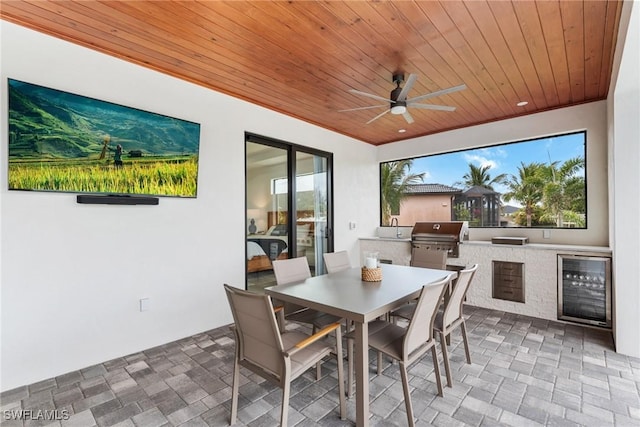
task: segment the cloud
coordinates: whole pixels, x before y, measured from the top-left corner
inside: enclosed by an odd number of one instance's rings
[[[476,150],[475,151],[486,157],[491,158],[504,158],[508,157],[508,152],[503,147],[499,146],[497,147],[491,147],[483,148]]]
[[[465,160],[469,163],[473,163],[478,165],[482,167],[489,166],[491,170],[495,170],[499,168],[499,163],[495,160],[490,159],[477,154],[465,153],[464,156]]]

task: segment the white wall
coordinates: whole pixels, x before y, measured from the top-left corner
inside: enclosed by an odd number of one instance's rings
[[[222,287],[223,282],[244,287],[245,221],[244,131],[250,132],[334,152],[336,248],[356,250],[358,232],[373,234],[377,221],[378,199],[370,188],[378,185],[375,147],[183,81],[8,23],[0,20],[2,66],[0,191],[1,209],[1,354],[0,389],[6,390],[145,349],[232,322]],[[201,123],[200,167],[197,199],[161,198],[159,206],[77,205],[75,195],[7,191],[7,114],[6,81],[8,77]],[[150,297],[151,310],[139,313],[138,300]],[[348,231],[348,221],[357,221],[358,230]]]
[[[550,239],[543,239],[542,230],[534,229],[513,228],[487,229],[471,228],[469,236],[471,240],[488,240],[495,236],[527,236],[532,243],[546,243],[609,246],[608,225],[607,152],[607,130],[606,101],[600,101],[526,116],[447,132],[385,145],[379,148],[378,161],[385,161],[413,157],[474,147],[479,147],[506,142],[511,142],[545,136],[587,130],[587,215],[588,229],[552,229]]]
[[[640,69],[640,4],[632,2],[625,2],[621,19],[622,35],[626,26],[626,40],[619,39],[618,46],[624,45],[620,60],[616,75],[608,102],[609,109],[610,163],[611,215],[613,219],[611,224],[612,246],[614,253],[613,265],[615,286],[614,291],[615,308],[614,313],[615,330],[614,334],[618,352],[640,358],[640,271],[637,266],[640,255],[640,229],[638,215],[640,208],[640,100]]]

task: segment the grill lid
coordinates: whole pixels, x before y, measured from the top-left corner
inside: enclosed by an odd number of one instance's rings
[[[458,242],[464,239],[467,233],[468,229],[467,223],[462,221],[451,221],[449,222],[416,222],[412,231],[412,240],[422,240],[426,239],[433,240],[437,240],[453,242]]]

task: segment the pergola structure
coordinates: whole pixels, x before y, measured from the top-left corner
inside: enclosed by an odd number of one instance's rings
[[[469,225],[473,227],[496,227],[500,225],[500,194],[490,189],[480,186],[473,186],[454,197],[454,210],[453,214],[454,220],[460,220],[469,221]]]

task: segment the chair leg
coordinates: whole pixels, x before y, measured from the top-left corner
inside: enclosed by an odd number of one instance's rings
[[[235,424],[237,419],[238,400],[239,382],[239,372],[240,366],[238,361],[238,357],[236,355],[234,363],[234,367],[232,387],[232,401],[231,408],[230,425]]]
[[[409,390],[408,378],[407,371],[405,363],[401,361],[399,364],[400,368],[404,394],[405,406],[407,415],[408,425],[410,427],[414,427],[415,425],[413,414],[411,398]]]
[[[347,397],[351,398],[353,392],[354,370],[353,353],[354,345],[354,341],[350,338],[347,342],[347,348],[348,346],[347,353],[348,371],[347,378]]]
[[[318,362],[316,365],[316,380],[319,381],[320,381],[321,377],[321,362]]]
[[[380,375],[382,370],[382,356],[383,358],[382,352],[378,351],[377,354],[377,375]]]
[[[462,334],[464,347],[467,361],[468,364],[471,364],[471,360],[469,347],[466,328],[466,325],[463,319],[461,325],[461,330]]]
[[[448,356],[448,352],[446,342],[446,337],[444,331],[440,331],[440,338],[443,356],[446,376],[447,378],[447,383],[448,387],[452,387],[452,379],[449,361]]]
[[[435,342],[434,344],[431,348],[432,352],[432,356],[437,387],[438,391],[438,395],[442,397],[443,395],[443,390],[440,371],[439,364],[437,356],[437,352]]]
[[[340,418],[344,421],[346,418],[346,407],[344,383],[344,370],[343,361],[342,338],[342,334],[339,328],[336,332],[336,355],[338,367],[339,398],[340,406]]]
[[[284,384],[283,391],[282,399],[281,418],[281,424],[280,422],[281,427],[286,427],[288,422],[288,412],[290,392],[290,379],[287,379]]]

